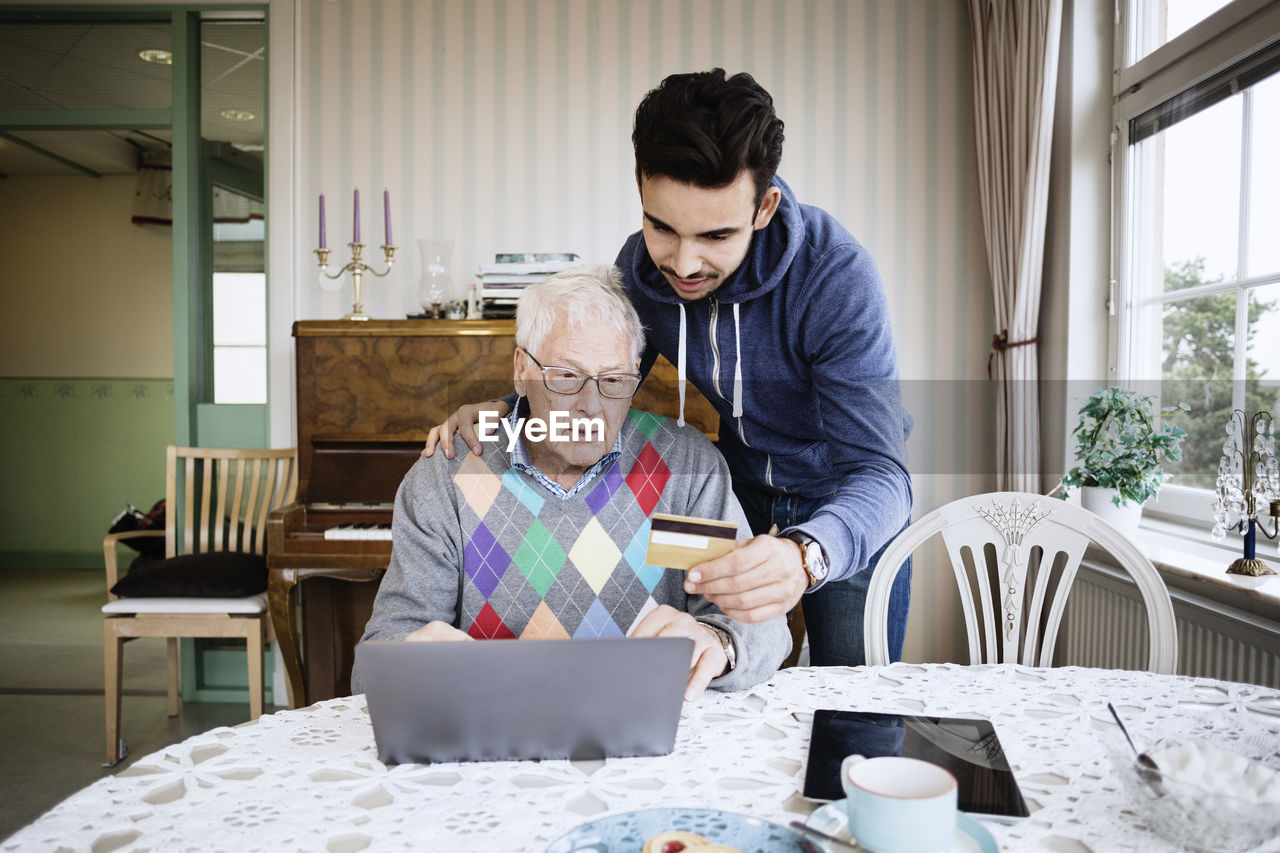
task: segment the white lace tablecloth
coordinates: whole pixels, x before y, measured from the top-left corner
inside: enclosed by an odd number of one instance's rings
[[[973,667],[899,664],[882,668],[804,668],[780,671],[771,681],[745,692],[707,695],[685,707],[674,752],[668,756],[588,762],[557,761],[385,766],[378,761],[363,696],[332,700],[305,709],[275,713],[243,726],[216,729],[150,755],[77,793],[2,843],[1,850],[299,850],[538,851],[574,826],[602,815],[660,806],[719,808],[782,823],[805,818],[818,804],[801,797],[812,711],[823,708],[947,715],[976,714],[992,718],[1033,815],[1015,826],[989,825],[1003,849],[1168,850],[1169,844],[1142,828],[1111,769],[1106,751],[1124,744],[1105,707],[1111,699],[1141,740],[1167,735],[1208,737],[1227,747],[1238,745],[1280,768],[1280,692],[1251,685],[1132,672],[1067,668],[1040,670],[1008,665]]]

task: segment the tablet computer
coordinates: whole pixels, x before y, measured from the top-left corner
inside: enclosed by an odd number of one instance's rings
[[[901,755],[925,760],[946,768],[958,781],[958,808],[968,813],[1010,820],[1028,816],[1029,812],[991,722],[985,719],[906,715],[836,710],[815,711],[803,795],[809,799],[833,800],[845,797],[840,778],[840,762],[852,753],[870,757]]]

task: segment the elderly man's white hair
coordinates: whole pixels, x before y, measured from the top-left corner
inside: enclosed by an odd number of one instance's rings
[[[562,271],[524,289],[519,300],[516,315],[516,345],[541,359],[540,348],[555,328],[564,325],[580,329],[599,329],[603,332],[613,332],[624,337],[629,344],[632,364],[637,362],[643,349],[644,329],[624,290],[620,271],[612,265],[585,265]]]

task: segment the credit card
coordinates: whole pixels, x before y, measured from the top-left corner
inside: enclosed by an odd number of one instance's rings
[[[719,520],[660,514],[654,514],[651,518],[651,531],[645,560],[650,565],[683,570],[727,553],[733,550],[737,532],[737,524]]]

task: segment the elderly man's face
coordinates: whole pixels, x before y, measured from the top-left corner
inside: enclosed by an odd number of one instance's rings
[[[563,485],[571,485],[613,447],[630,405],[631,400],[602,397],[595,382],[589,380],[576,394],[560,394],[548,389],[543,380],[543,373],[533,359],[545,367],[566,367],[590,375],[637,372],[638,364],[631,359],[630,347],[624,336],[601,327],[588,330],[557,322],[555,329],[539,347],[540,351],[527,353],[518,348],[514,356],[515,388],[529,400],[530,416],[551,424],[553,412],[566,412],[569,422],[578,419],[600,419],[605,425],[603,440],[584,429],[579,441],[523,440],[530,462]]]

